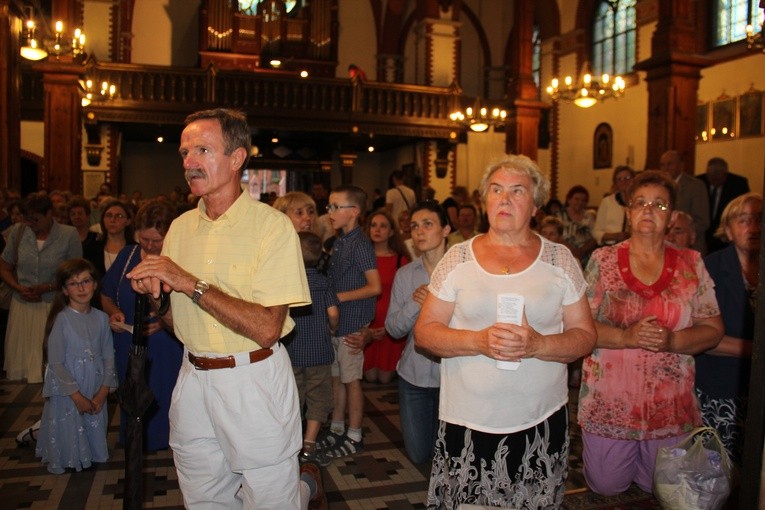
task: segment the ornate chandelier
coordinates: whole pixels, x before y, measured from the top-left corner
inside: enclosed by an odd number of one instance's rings
[[[624,79],[620,76],[611,77],[607,74],[602,74],[599,81],[593,80],[592,75],[587,71],[588,67],[584,66],[585,71],[582,75],[579,83],[575,84],[571,76],[565,76],[562,87],[559,78],[553,78],[546,90],[554,102],[560,100],[571,102],[582,108],[588,108],[594,105],[599,101],[609,98],[618,98],[622,96],[625,88]]]
[[[35,61],[42,60],[52,53],[57,59],[69,53],[76,62],[83,58],[84,52],[85,37],[80,28],[75,28],[71,42],[64,37],[64,26],[62,21],[55,21],[55,31],[51,37],[45,37],[45,33],[38,36],[36,23],[33,16],[33,10],[29,7],[22,43],[19,52],[21,57]]]
[[[504,125],[507,117],[507,111],[497,106],[487,106],[479,96],[475,101],[474,105],[466,108],[464,112],[461,109],[450,114],[450,119],[470,129],[475,132],[484,132],[490,127],[498,128]]]
[[[106,81],[101,82],[100,88],[97,88],[92,79],[80,80],[81,94],[81,103],[82,107],[88,107],[91,103],[112,100],[117,92],[116,85],[110,83]]]

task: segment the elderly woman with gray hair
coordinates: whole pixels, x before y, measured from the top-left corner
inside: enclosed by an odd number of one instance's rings
[[[750,379],[758,280],[760,272],[761,224],[763,205],[762,195],[751,192],[735,198],[724,209],[716,236],[723,241],[731,243],[725,248],[712,253],[704,259],[705,266],[715,284],[715,292],[724,326],[724,336],[716,347],[696,357],[696,392],[699,399],[704,424],[716,428],[734,462],[740,465],[742,458],[743,438]]]
[[[586,284],[578,262],[567,248],[538,236],[530,227],[532,216],[547,200],[550,185],[533,161],[524,156],[508,155],[489,165],[480,186],[489,222],[489,231],[451,248],[435,268],[415,330],[416,346],[442,358],[439,424],[428,496],[428,507],[452,509],[467,504],[520,508],[560,507],[564,494],[568,454],[567,363],[591,352],[595,341],[595,329],[585,296]]]

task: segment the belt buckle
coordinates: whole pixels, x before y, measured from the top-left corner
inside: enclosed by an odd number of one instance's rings
[[[248,365],[252,363],[250,356],[251,352],[240,352],[233,355],[228,356],[233,360],[234,364],[233,368]]]
[[[200,365],[199,363],[201,363],[203,358],[189,353],[193,358],[193,359],[189,358],[189,360],[192,364],[194,366],[195,370],[204,371],[208,371],[209,369],[205,367]]]

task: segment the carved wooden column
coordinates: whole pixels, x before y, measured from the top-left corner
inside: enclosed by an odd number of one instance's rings
[[[45,171],[39,183],[40,188],[70,190],[77,193],[82,192],[81,165],[81,100],[79,92],[79,79],[83,72],[83,67],[78,64],[53,61],[34,65],[36,69],[43,72],[45,100],[44,107],[44,126],[45,140],[44,147]]]
[[[538,130],[540,118],[540,110],[549,106],[537,99],[537,88],[532,76],[534,6],[532,0],[517,0],[514,6],[514,25],[511,34],[511,46],[515,50],[511,52],[509,66],[510,74],[507,86],[507,95],[512,101],[508,113],[508,119],[506,125],[506,149],[507,153],[523,154],[534,160],[537,160],[538,138]]]
[[[685,163],[685,170],[693,176],[695,169],[695,128],[698,85],[701,69],[713,63],[708,59],[696,54],[696,38],[694,16],[695,2],[691,0],[659,0],[659,13],[657,26],[652,38],[652,54],[650,58],[637,64],[634,69],[645,71],[648,91],[648,127],[646,168],[659,168],[660,155],[667,150],[678,150]]]
[[[0,131],[0,187],[20,189],[20,102],[18,84],[18,57],[19,47],[16,35],[12,31],[12,24],[17,20],[10,15],[9,0],[0,0],[0,56],[0,126],[4,126]]]

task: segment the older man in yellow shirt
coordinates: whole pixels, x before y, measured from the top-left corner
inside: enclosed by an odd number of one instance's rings
[[[299,476],[297,454],[302,445],[297,392],[288,354],[278,341],[295,326],[287,314],[288,307],[309,304],[310,300],[298,238],[289,219],[271,207],[250,198],[240,187],[241,175],[250,153],[250,132],[243,114],[218,108],[193,114],[187,118],[179,149],[191,193],[202,198],[197,209],[188,212],[173,222],[166,236],[162,256],[149,256],[128,274],[137,292],[150,293],[157,299],[161,290],[171,293],[171,310],[162,317],[184,344],[186,352],[173,397],[170,413],[170,441],[186,508],[305,508],[312,494],[315,500],[323,496],[318,478],[318,470]]]

